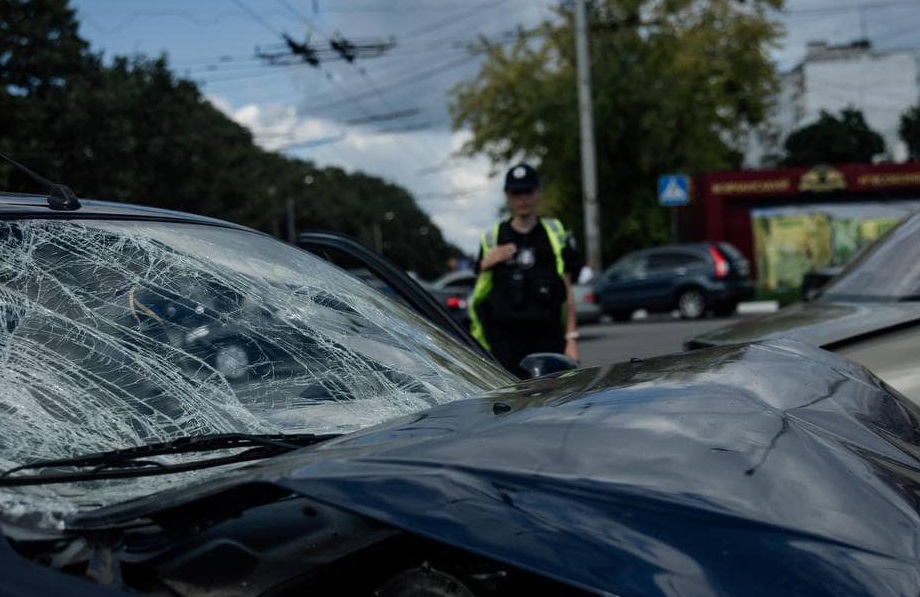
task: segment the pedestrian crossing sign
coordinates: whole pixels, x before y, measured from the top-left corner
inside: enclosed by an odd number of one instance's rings
[[[688,175],[675,174],[661,175],[658,180],[658,190],[659,204],[663,206],[678,206],[687,205],[690,200],[690,184]]]

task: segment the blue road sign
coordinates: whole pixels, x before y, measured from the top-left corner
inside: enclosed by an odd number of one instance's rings
[[[676,174],[661,175],[658,179],[658,190],[659,204],[663,206],[678,206],[687,205],[690,200],[690,184],[688,175]]]

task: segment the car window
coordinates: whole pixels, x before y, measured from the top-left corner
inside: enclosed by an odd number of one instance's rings
[[[357,429],[514,382],[513,378],[490,360],[470,350],[435,325],[316,256],[259,233],[223,227],[165,222],[0,220],[0,356],[4,363],[0,376],[0,470],[8,470],[29,461],[62,458],[167,440],[179,436],[221,433],[339,433]],[[57,485],[32,498],[57,504],[104,503],[159,490],[186,477],[182,475],[98,486],[88,492]],[[5,488],[0,497],[22,500],[25,489]]]
[[[705,267],[709,266],[709,260],[702,256],[683,253],[682,254],[676,255],[675,264],[678,267],[690,268],[695,267]]]
[[[718,248],[721,253],[733,261],[740,262],[746,262],[747,260],[744,256],[732,243],[722,242],[718,243]]]
[[[647,269],[649,273],[654,273],[666,271],[673,268],[674,259],[671,254],[663,253],[649,255],[647,262]]]
[[[681,252],[669,252],[654,254],[649,256],[648,268],[650,272],[667,271],[696,266],[706,265],[706,260],[700,257]]]
[[[634,277],[645,274],[647,270],[647,256],[643,254],[639,255],[635,255],[627,256],[617,261],[609,268],[605,274],[606,277],[614,277],[625,278]]]

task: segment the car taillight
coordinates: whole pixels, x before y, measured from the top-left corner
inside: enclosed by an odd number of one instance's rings
[[[723,278],[727,276],[729,272],[729,265],[727,261],[717,249],[711,245],[708,250],[714,261],[715,265],[715,276],[718,278]]]
[[[466,300],[460,297],[448,297],[446,300],[446,307],[453,309],[462,309],[466,308]]]
[[[582,298],[583,302],[590,303],[594,303],[596,302],[596,298],[594,294],[589,292],[590,293],[585,293]]]

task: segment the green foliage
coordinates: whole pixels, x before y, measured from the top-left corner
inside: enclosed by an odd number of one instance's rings
[[[742,5],[733,0],[599,0],[591,3],[589,18],[593,114],[595,126],[600,224],[605,262],[631,249],[667,241],[670,213],[657,205],[656,180],[663,173],[680,172],[693,175],[707,170],[737,168],[741,160],[735,144],[746,127],[764,120],[769,98],[776,87],[776,74],[765,50],[781,35],[778,24],[767,16],[769,10],[782,8],[782,0],[753,0]],[[482,41],[472,48],[486,59],[477,79],[458,85],[452,92],[451,109],[455,128],[470,128],[472,137],[463,150],[468,155],[485,154],[497,169],[521,157],[539,162],[544,185],[544,209],[580,232],[582,224],[580,149],[573,14],[560,7],[561,24],[546,23],[534,31],[523,31],[509,48]]]
[[[312,164],[258,149],[248,130],[229,119],[204,97],[194,83],[174,76],[164,58],[116,57],[107,65],[79,38],[74,13],[65,0],[0,0],[0,151],[50,178],[67,184],[81,196],[146,204],[229,219],[280,236],[286,236],[288,204],[293,201],[297,229],[323,228],[351,234],[374,246],[381,235],[380,248],[400,265],[431,278],[442,272],[449,257],[460,255],[405,190],[374,177],[333,168],[319,169]],[[35,190],[33,183],[13,169],[0,165],[0,189]]]
[[[792,133],[785,142],[786,157],[782,162],[789,166],[810,166],[827,163],[871,163],[873,156],[885,151],[885,145],[882,136],[869,128],[861,111],[852,108],[843,110],[839,119],[822,110],[818,121]]]
[[[920,160],[920,105],[911,108],[907,113],[902,115],[899,130],[900,137],[908,147],[909,155],[911,160]]]

